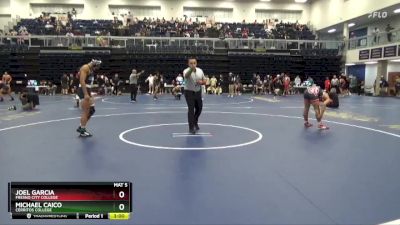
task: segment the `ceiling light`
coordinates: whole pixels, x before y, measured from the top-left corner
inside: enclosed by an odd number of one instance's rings
[[[306,3],[308,1],[306,0],[295,0],[296,3]]]
[[[348,27],[352,27],[355,26],[355,23],[350,23],[349,22]]]
[[[395,10],[394,9],[394,13],[400,13],[400,8]]]
[[[392,62],[400,62],[400,59],[396,59],[394,60],[389,60]]]
[[[259,0],[262,2],[270,2],[272,0]]]
[[[375,61],[371,61],[369,62],[365,62],[365,64],[377,64],[379,62]]]
[[[344,65],[349,66],[353,66],[357,64],[353,63],[347,63]]]
[[[328,33],[332,33],[336,32],[336,29],[332,29],[328,30]]]

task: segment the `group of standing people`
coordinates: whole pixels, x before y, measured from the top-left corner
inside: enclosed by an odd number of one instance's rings
[[[360,81],[354,76],[346,76],[343,72],[340,76],[333,75],[331,79],[328,78],[330,77],[326,77],[324,84],[325,91],[330,92],[331,92],[332,89],[336,93],[340,95],[345,96],[351,95],[351,93],[358,93],[360,96],[363,91],[364,81]]]
[[[94,79],[92,85],[96,82],[98,87],[97,92],[97,94],[102,95],[109,95],[113,94],[116,95],[120,95],[121,93],[121,87],[123,83],[124,82],[120,79],[118,74],[116,74],[111,78],[109,78],[105,75],[98,74]],[[75,75],[71,73],[69,76],[67,74],[63,74],[60,80],[61,82],[61,91],[62,95],[75,94],[79,86],[79,72],[75,74]]]
[[[277,76],[267,75],[263,78],[258,74],[253,74],[253,77],[251,81],[252,86],[253,90],[252,94],[274,94],[274,96],[280,95],[287,96],[285,95],[290,95],[296,93],[295,89],[292,87],[296,86],[300,86],[301,84],[301,80],[299,76],[296,76],[295,80],[291,79],[289,74],[283,73],[279,74],[275,75]]]

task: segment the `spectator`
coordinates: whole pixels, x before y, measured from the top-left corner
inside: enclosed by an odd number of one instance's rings
[[[112,87],[110,81],[110,79],[106,76],[104,76],[105,87],[104,90],[104,95],[112,95]]]
[[[267,94],[271,94],[272,92],[272,77],[270,75],[266,75],[268,76],[265,76],[264,81],[264,93]]]
[[[391,31],[395,28],[391,27],[390,23],[388,24],[387,25],[385,30],[387,33],[387,38],[388,42],[392,42],[392,33]]]
[[[74,85],[75,81],[75,78],[73,74],[71,73],[70,72],[69,79],[69,87],[70,93],[74,94],[76,89]]]
[[[242,86],[241,77],[238,75],[236,75],[235,82],[235,87],[234,91],[236,95],[240,96],[241,94]]]
[[[398,75],[395,80],[395,90],[396,96],[400,96],[400,76]]]
[[[350,75],[349,87],[350,89],[350,94],[353,93],[358,93],[357,89],[358,81],[356,76]]]
[[[67,95],[68,94],[69,82],[69,78],[66,73],[64,73],[61,78],[61,84],[62,92],[60,92],[64,95]]]
[[[358,90],[357,89],[358,93],[359,97],[361,94],[364,94],[364,88],[365,84],[364,86],[364,81],[358,81],[358,86],[357,84]]]
[[[380,36],[379,35],[380,31],[379,28],[375,27],[373,33],[374,37],[373,41],[375,42],[373,43],[379,43]]]
[[[229,88],[229,93],[228,97],[229,97],[233,98],[234,96],[235,90],[234,90],[235,88],[236,78],[231,71],[229,74],[228,80]]]
[[[76,19],[77,13],[76,9],[74,8],[73,7],[71,12],[74,18],[75,19]]]
[[[388,83],[384,77],[385,76],[381,76],[379,84],[381,91],[380,95],[382,96],[386,96],[388,92]]]
[[[152,94],[151,95],[154,93],[154,76],[151,74],[150,74],[145,81],[147,84],[148,82],[149,89],[148,94]]]
[[[227,84],[226,80],[222,74],[220,74],[220,77],[219,75],[217,86],[221,87],[220,88],[220,92],[222,95],[222,93],[227,91],[228,89],[228,82]]]
[[[290,94],[290,81],[291,81],[289,76],[286,73],[283,77],[284,91],[283,95],[285,96]]]
[[[113,89],[112,93],[115,95],[119,95],[119,86],[121,85],[120,80],[118,73],[116,73],[113,78],[112,77],[111,83],[113,87]]]
[[[104,75],[97,75],[97,79],[98,89],[97,91],[98,95],[103,95],[105,92],[104,87],[105,89],[105,84]]]
[[[133,35],[139,34],[143,36],[168,36],[191,37],[199,38],[207,36],[210,37],[245,38],[282,39],[298,39],[315,40],[315,36],[306,25],[301,25],[297,23],[283,23],[275,24],[274,22],[255,24],[226,24],[222,23],[210,24],[199,23],[197,19],[193,24],[190,19],[180,20],[177,18],[170,21],[157,19],[145,18],[141,21],[137,21],[133,19],[133,15],[128,12],[125,18],[130,26],[129,32]],[[36,34],[46,33],[50,34],[57,22],[50,22],[47,14],[43,14],[35,21],[38,25],[34,25]],[[100,27],[109,27],[115,30],[119,29],[122,23],[114,13],[114,19],[111,21],[97,21],[91,22],[97,25],[90,29],[96,29]],[[71,28],[80,29],[87,29],[69,18],[66,27]],[[115,31],[116,35],[126,35],[126,33]],[[65,26],[61,30],[57,27],[57,31],[64,33]],[[97,30],[86,30],[87,33],[93,33]],[[26,24],[32,26],[31,21]],[[73,33],[78,30],[69,30]],[[19,26],[25,25],[21,22]]]
[[[331,80],[331,88],[335,89],[337,94],[339,94],[339,81],[336,76],[337,75],[333,75],[333,78]]]
[[[331,87],[331,83],[329,79],[329,77],[326,77],[325,81],[324,86],[326,92],[330,92]]]
[[[254,72],[253,77],[251,81],[252,87],[253,85],[253,89],[252,93],[255,94],[257,93],[257,73],[256,75]]]
[[[343,96],[348,94],[347,91],[347,87],[346,89],[347,83],[346,78],[344,74],[343,74],[339,76],[339,81],[340,89],[339,87],[340,93],[340,94],[344,95]]]
[[[298,74],[295,79],[295,86],[297,87],[301,86],[301,80]]]

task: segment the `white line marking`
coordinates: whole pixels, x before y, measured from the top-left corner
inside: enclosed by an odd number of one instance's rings
[[[209,111],[205,111],[202,113],[219,114],[225,114],[248,115],[253,115],[273,117],[283,118],[298,119],[303,119],[303,117],[280,115],[269,114],[255,113],[228,112]],[[123,113],[103,115],[96,115],[91,118],[97,118],[117,116],[139,115],[146,114],[162,114],[183,113],[187,113],[183,111],[156,111],[152,112],[139,112]],[[58,122],[81,119],[79,117],[73,117],[69,118],[57,119],[52,120],[36,122],[3,128],[0,129],[0,132],[3,131],[14,129],[31,126],[56,122]],[[342,125],[362,129],[379,133],[389,135],[395,137],[400,138],[400,135],[380,130],[367,127],[333,121],[325,120],[330,123]],[[310,118],[312,120],[316,120],[311,118]]]
[[[188,133],[172,133],[172,135],[191,135]],[[211,133],[197,133],[195,134],[202,135],[211,135]]]
[[[381,225],[400,225],[400,219],[396,220],[395,220],[387,222],[380,224]]]
[[[185,107],[148,107],[144,109],[146,110],[152,110],[169,109],[187,109],[187,106],[183,106]],[[252,109],[256,107],[225,107],[223,108],[236,109]],[[204,109],[208,109],[212,107],[209,107],[205,106],[205,107],[202,108]]]
[[[239,126],[222,124],[208,123],[200,123],[200,125],[218,126],[235,128],[240,129],[246,130],[257,134],[257,138],[251,141],[239,144],[233,145],[222,146],[208,147],[175,147],[159,146],[147,145],[138,143],[131,141],[126,140],[124,137],[125,134],[134,131],[142,129],[144,129],[152,127],[173,126],[177,125],[180,126],[184,125],[187,126],[187,123],[173,123],[169,124],[159,124],[143,126],[134,128],[124,131],[119,135],[119,139],[125,143],[141,147],[158,149],[177,150],[216,150],[221,149],[236,148],[245,146],[253,144],[259,142],[263,137],[263,135],[259,132],[255,130],[248,128]]]
[[[96,110],[117,110],[120,108],[97,108],[96,106]],[[80,108],[73,107],[69,107],[71,108],[68,108],[68,110],[80,110]]]
[[[187,107],[147,107],[149,108],[145,108],[145,110],[151,110],[166,109],[187,109]],[[203,107],[203,109],[205,108],[207,107]]]
[[[248,99],[248,101],[235,102],[231,103],[222,103],[224,104],[218,103],[206,103],[206,101],[202,101],[204,102],[204,106],[210,106],[219,105],[217,106],[224,105],[235,105],[240,104],[251,103],[255,100],[251,98],[252,99]],[[105,103],[114,104],[131,105],[133,104],[129,102],[112,102],[107,100],[110,98],[103,98],[101,101]],[[158,106],[159,106],[165,105],[168,106],[172,104],[155,104],[157,103],[149,104],[142,104],[138,103],[141,105]]]
[[[212,135],[203,134],[199,134],[195,133],[197,134],[192,135],[194,134],[187,134],[177,135],[173,135],[173,138],[182,137],[212,137]]]

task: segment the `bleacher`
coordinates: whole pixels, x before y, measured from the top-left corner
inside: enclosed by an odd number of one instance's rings
[[[285,44],[285,48],[278,44],[275,48],[267,49],[257,41],[244,43],[248,48],[228,44],[224,39],[214,42],[216,43],[193,39],[144,39],[126,39],[126,45],[119,46],[118,39],[112,40],[107,47],[99,47],[98,44],[78,50],[72,50],[66,45],[55,47],[30,47],[8,43],[0,47],[0,70],[9,71],[16,79],[25,79],[23,74],[28,74],[29,79],[44,80],[49,80],[56,84],[60,82],[60,78],[63,73],[75,73],[80,66],[88,62],[93,58],[101,58],[104,64],[98,74],[104,74],[110,77],[117,72],[123,80],[128,80],[131,69],[146,70],[146,74],[138,81],[143,83],[146,76],[157,71],[161,72],[167,81],[171,80],[186,67],[186,60],[189,55],[194,55],[198,58],[200,67],[210,76],[222,74],[226,75],[230,72],[240,75],[244,84],[250,84],[253,72],[263,76],[268,74],[273,75],[284,72],[289,74],[293,77],[297,75],[304,77],[311,76],[319,83],[323,82],[324,78],[333,74],[338,74],[341,66],[339,53],[337,49],[324,49],[314,48],[311,42],[300,43],[293,41]],[[293,24],[277,23],[275,29],[265,32],[263,24],[224,23],[220,29],[230,33],[234,37],[242,38],[242,29],[248,30],[249,37],[260,38],[282,38],[315,39],[314,35],[306,26],[302,26],[302,33]],[[119,29],[116,30],[112,20],[73,20],[72,28],[76,34],[88,34],[95,36],[109,32],[113,35],[122,34],[134,35],[140,32],[147,24],[143,21],[123,30]],[[46,30],[39,20],[24,19],[14,28],[18,30],[22,26],[26,27],[29,32],[37,34],[54,34],[54,28],[52,31]],[[150,36],[165,36],[169,26],[174,25],[167,21],[163,26],[157,26],[150,30]],[[219,36],[220,32],[213,27],[203,32],[199,32],[199,37],[212,36]],[[197,24],[186,25],[185,30],[193,30]],[[172,32],[170,36],[179,35]]]
[[[113,26],[113,20],[72,20],[71,23],[72,31],[76,34],[80,35],[89,34],[93,36],[102,34],[103,35],[109,32],[114,36],[134,36],[138,34],[142,31],[148,29],[149,31],[147,36],[154,37],[177,36],[183,36],[182,33],[177,33],[178,30],[189,32],[192,37],[197,29],[200,37],[205,37],[216,38],[220,37],[221,33],[230,33],[233,38],[242,38],[242,31],[246,29],[249,37],[267,39],[288,39],[315,40],[315,35],[310,31],[306,25],[301,25],[303,30],[297,29],[296,24],[290,23],[277,23],[274,29],[272,29],[267,32],[264,27],[264,24],[258,23],[257,24],[253,23],[246,24],[240,23],[219,23],[222,28],[218,31],[214,26],[203,31],[200,27],[206,24],[203,23],[193,23],[189,24],[183,23],[173,23],[169,21],[165,21],[164,23],[156,22],[151,23],[143,21],[139,21],[135,24],[125,27],[121,27]],[[49,29],[44,28],[46,23],[41,20],[35,19],[22,19],[13,29],[17,31],[22,27],[26,27],[30,34],[41,35],[65,35],[67,32],[67,28],[63,27],[59,33],[56,33],[56,25],[54,21],[51,21],[55,28]],[[122,21],[118,21],[119,25]]]

